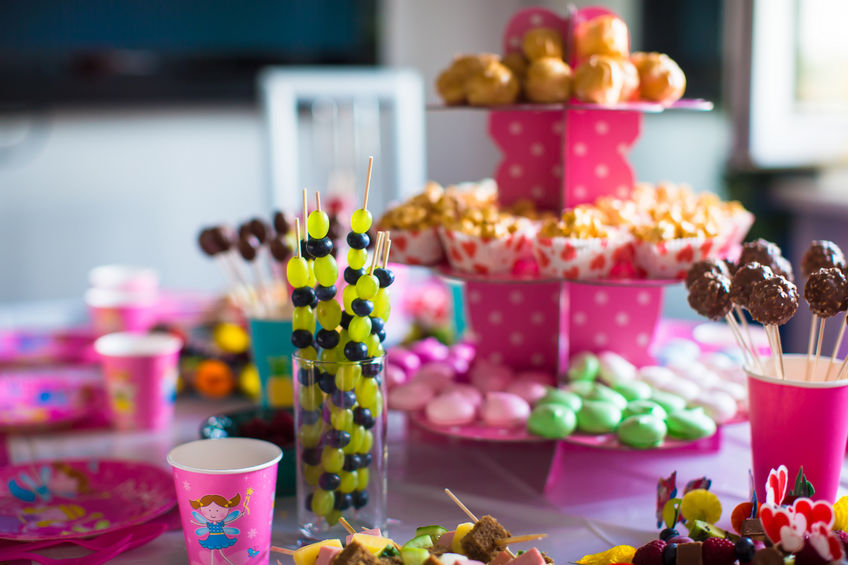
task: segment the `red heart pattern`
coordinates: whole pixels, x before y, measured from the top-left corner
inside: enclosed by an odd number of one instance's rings
[[[760,510],[760,517],[765,533],[774,544],[779,543],[781,538],[781,528],[789,526],[792,522],[790,514],[791,510],[787,508],[776,507],[765,503]]]
[[[691,245],[687,245],[677,253],[676,257],[677,261],[684,263],[688,263],[693,261],[694,256],[694,252]]]
[[[402,252],[406,250],[408,243],[406,238],[403,234],[399,234],[392,238],[392,246],[396,251],[398,250]]]
[[[477,250],[477,246],[475,242],[471,241],[464,241],[460,243],[460,244],[466,255],[470,258],[474,258]]]
[[[832,527],[835,519],[834,511],[830,503],[821,500],[815,502],[808,498],[799,498],[794,501],[793,508],[797,514],[805,516],[807,531],[812,531],[813,525],[821,523],[825,524],[828,528]]]
[[[599,271],[603,269],[606,263],[605,256],[603,255],[598,255],[590,264],[590,269]]]
[[[777,469],[772,469],[769,474],[766,485],[766,503],[775,504],[780,505],[784,499],[787,491],[788,483],[788,470],[783,464]]]
[[[574,246],[568,243],[566,243],[561,254],[562,261],[568,261],[572,260],[577,256],[577,252]]]

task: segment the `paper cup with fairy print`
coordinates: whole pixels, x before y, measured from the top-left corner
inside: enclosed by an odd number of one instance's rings
[[[172,469],[181,521],[190,565],[256,565],[269,563],[277,466],[282,457],[281,449],[268,441],[246,438],[222,438],[193,441],[174,448],[166,458]]]

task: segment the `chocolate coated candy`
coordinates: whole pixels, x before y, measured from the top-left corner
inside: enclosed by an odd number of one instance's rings
[[[277,211],[273,217],[273,222],[274,228],[278,234],[283,235],[287,234],[290,231],[292,223],[288,217],[285,213],[281,211]]]
[[[782,276],[789,281],[794,283],[794,274],[792,265],[784,256],[777,256],[772,263],[769,265],[775,275]]]
[[[266,223],[261,218],[253,218],[247,225],[250,233],[258,240],[260,244],[264,244],[269,239],[270,231]]]
[[[732,279],[730,291],[730,298],[733,303],[743,307],[748,307],[751,297],[751,293],[753,286],[757,283],[774,277],[774,274],[770,267],[764,265],[758,262],[751,262],[738,267]]]
[[[713,320],[717,320],[727,315],[732,307],[730,296],[730,282],[726,276],[714,273],[705,273],[689,287],[688,304],[701,315]]]
[[[751,299],[748,305],[748,309],[755,320],[765,325],[783,325],[797,312],[799,298],[796,286],[783,277],[778,276],[767,280],[756,283],[751,291]]]
[[[801,268],[803,276],[808,277],[820,269],[834,267],[843,269],[846,264],[844,255],[842,251],[834,242],[825,240],[817,240],[812,242],[810,246],[803,255]]]
[[[230,250],[233,245],[233,235],[230,229],[224,226],[217,226],[211,229],[212,237],[214,238],[215,244],[220,250],[222,252]]]
[[[240,237],[237,244],[238,251],[244,260],[251,262],[255,260],[257,255],[257,249],[259,245],[259,241],[253,236],[248,234],[244,237]]]
[[[285,262],[293,256],[293,251],[282,236],[278,236],[271,239],[269,244],[269,248],[274,259],[279,262]]]
[[[769,265],[774,262],[774,258],[782,255],[780,248],[775,244],[763,239],[758,239],[752,242],[748,242],[744,243],[738,262],[740,266],[753,262],[757,262],[764,265]]]
[[[846,300],[848,296],[848,281],[840,269],[836,267],[821,268],[810,274],[804,288],[804,296],[809,303],[811,311],[816,315],[822,318],[829,318],[848,307]]]
[[[203,252],[209,256],[213,256],[222,251],[218,246],[218,242],[214,234],[212,229],[207,228],[200,231],[198,242]]]
[[[730,271],[724,261],[720,259],[714,259],[710,258],[696,262],[692,265],[687,273],[685,285],[688,290],[693,283],[705,273],[710,272],[723,275],[729,278],[731,277]]]

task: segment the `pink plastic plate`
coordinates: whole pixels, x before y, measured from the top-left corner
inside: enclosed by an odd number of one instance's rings
[[[9,370],[0,372],[0,430],[10,428],[19,431],[23,428],[42,428],[66,425],[80,420],[89,414],[92,398],[101,384],[102,379],[98,368],[68,367],[46,367],[29,369]]]
[[[26,541],[81,538],[93,536],[146,522],[172,508],[176,502],[172,477],[166,470],[139,462],[104,460],[67,460],[63,461],[43,461],[4,467],[0,471],[0,539]]]

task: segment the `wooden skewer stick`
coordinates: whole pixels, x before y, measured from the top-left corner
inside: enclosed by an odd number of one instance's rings
[[[772,326],[766,324],[764,327],[768,339],[769,345],[771,352],[771,361],[774,368],[775,373],[775,377],[777,377],[779,372],[778,370],[777,355],[777,347],[772,330]],[[765,376],[771,376],[766,374]]]
[[[448,488],[444,489],[446,493],[457,506],[474,522],[478,522],[478,518],[453,494]],[[507,547],[504,547],[505,551],[507,551],[510,556],[515,557],[514,553]]]
[[[812,314],[812,318],[810,326],[809,335],[807,357],[805,367],[805,381],[809,380],[812,357],[813,351],[813,347],[815,342],[815,338],[816,324],[817,318],[816,314]]]
[[[728,312],[725,316],[725,318],[743,355],[745,365],[753,369],[753,362],[754,360],[743,339],[740,329],[732,313]]]
[[[308,236],[308,230],[307,226],[308,216],[308,198],[307,189],[303,188],[302,194],[303,204],[303,240],[307,240]]]
[[[515,536],[498,540],[496,544],[503,546],[516,543],[521,543],[545,538],[549,535],[546,533],[540,533],[536,534],[530,534],[518,536]]]
[[[817,365],[819,357],[821,353],[822,343],[825,321],[825,317],[820,317],[820,322],[816,352],[813,364],[811,379],[814,380],[817,372]]]
[[[316,196],[316,208],[318,212],[321,212],[322,210],[320,196],[320,192],[316,190],[315,198]]]
[[[373,160],[373,156],[369,157],[367,172],[366,181],[362,209],[367,210],[367,206],[370,187],[372,174]]]
[[[743,337],[747,337],[747,343],[752,354],[758,366],[762,372],[765,372],[762,361],[750,331],[750,327],[748,323],[745,315],[740,305],[733,305],[741,323],[743,333],[744,333]]]
[[[299,244],[301,240],[300,219],[296,217],[296,237],[298,242],[297,249],[297,256],[298,258],[302,258],[302,250],[300,244]]]
[[[338,521],[349,534],[354,534],[357,532],[356,531],[351,525],[344,517],[340,517]]]
[[[385,232],[380,231],[382,232],[378,232],[378,238],[375,247],[370,268],[369,267],[368,273],[369,275],[373,274],[374,269],[378,263],[383,247],[385,239]]]
[[[389,256],[391,245],[391,241],[390,237],[387,236],[387,240],[385,248],[385,251],[383,255],[382,267],[385,269],[387,266]]]
[[[846,356],[846,357],[843,361],[837,373],[835,381],[836,380],[841,380],[843,377],[844,372],[845,374],[846,367],[848,367],[848,356]]]
[[[775,341],[777,345],[777,350],[779,362],[779,374],[781,379],[784,380],[786,379],[784,367],[783,353],[782,348],[782,344],[778,326],[774,324],[773,330],[775,337]]]
[[[848,324],[848,311],[846,311],[846,314],[840,326],[840,328],[833,350],[827,372],[825,377],[825,381],[829,381],[831,372],[836,361],[837,355],[845,333],[846,329],[846,324]]]
[[[286,555],[292,555],[296,552],[295,551],[290,549],[276,546],[271,546],[270,549],[271,551],[279,553]]]

